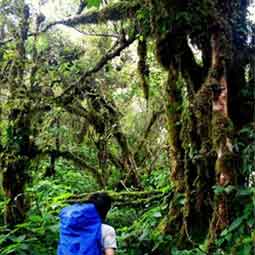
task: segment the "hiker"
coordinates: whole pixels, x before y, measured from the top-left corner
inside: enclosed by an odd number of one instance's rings
[[[111,199],[106,192],[92,194],[84,204],[76,204],[63,208],[60,213],[60,238],[57,255],[114,255],[117,247],[116,242],[116,236],[114,228],[106,224],[105,221],[107,214],[111,207]]]

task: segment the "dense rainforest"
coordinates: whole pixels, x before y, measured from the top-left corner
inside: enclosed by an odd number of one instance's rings
[[[0,255],[52,255],[56,253],[59,236],[59,213],[66,205],[85,202],[90,194],[100,191],[107,191],[114,201],[107,220],[116,229],[118,240],[117,254],[142,255],[246,255],[255,254],[255,41],[254,2],[247,0],[75,0],[0,0]]]

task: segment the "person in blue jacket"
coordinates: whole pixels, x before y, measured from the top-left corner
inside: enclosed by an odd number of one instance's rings
[[[101,240],[102,253],[105,255],[114,255],[117,248],[116,235],[115,231],[113,227],[109,225],[104,223],[106,219],[107,214],[111,207],[111,203],[112,203],[110,196],[106,193],[104,192],[100,192],[102,193],[95,193],[90,196],[88,200],[88,203],[93,203],[95,206],[99,215],[100,215],[102,222],[101,231],[102,235]]]
[[[60,238],[58,246],[57,255],[114,255],[117,247],[116,242],[116,236],[114,228],[106,224],[105,221],[107,214],[111,207],[111,197],[105,192],[93,193],[86,202],[82,204],[77,203],[63,208],[60,213]]]

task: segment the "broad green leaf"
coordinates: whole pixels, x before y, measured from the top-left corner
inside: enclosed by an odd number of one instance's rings
[[[30,221],[33,222],[41,222],[42,221],[42,217],[38,215],[34,215],[30,216]]]
[[[240,217],[238,218],[232,222],[232,223],[229,228],[229,230],[230,232],[234,230],[238,227],[240,226],[243,221],[243,217]]]
[[[238,218],[232,222],[232,224],[228,227],[230,228],[225,229],[221,234],[221,236],[224,236],[231,232],[240,226],[243,221],[243,217],[240,217]]]

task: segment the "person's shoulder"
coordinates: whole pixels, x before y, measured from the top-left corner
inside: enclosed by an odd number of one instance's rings
[[[107,224],[103,223],[102,226],[102,231],[107,232],[112,232],[110,233],[114,232],[115,234],[115,229],[111,226]]]

